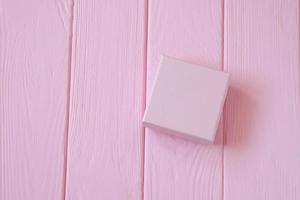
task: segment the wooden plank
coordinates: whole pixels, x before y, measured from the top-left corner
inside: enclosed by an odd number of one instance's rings
[[[0,156],[1,160],[0,171],[0,199],[6,200],[21,199],[27,200],[54,199],[62,199],[64,191],[64,164],[67,109],[67,104],[69,57],[70,13],[70,3],[66,1],[57,1],[47,0],[43,1],[33,0],[24,1],[16,0],[0,0],[0,138]]]
[[[226,124],[227,142],[224,153],[224,172],[225,200],[235,200],[242,199],[247,200],[260,199],[285,200],[300,199],[300,125],[300,87],[299,52],[299,1],[293,0],[255,0],[251,1],[227,0],[225,6],[225,67],[232,75],[231,89],[226,107]]]
[[[149,97],[161,54],[185,60],[190,62],[220,69],[222,68],[222,1],[196,0],[189,1],[179,0],[149,0],[148,31],[148,46],[147,69],[147,96]],[[145,191],[144,200],[173,199],[195,199],[218,200],[222,199],[222,134],[219,135],[221,139],[217,145],[210,146],[193,143],[189,141],[166,135],[146,129],[145,152]]]
[[[74,21],[71,89],[69,143],[67,187],[67,199],[142,199],[143,141],[143,131],[141,123],[144,104],[145,42],[145,26],[146,12],[145,1],[135,0],[124,1],[112,0],[93,1],[77,0],[74,5]]]

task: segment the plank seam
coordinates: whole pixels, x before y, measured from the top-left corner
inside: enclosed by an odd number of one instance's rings
[[[66,112],[65,131],[65,140],[64,159],[64,166],[63,189],[63,195],[62,199],[66,200],[67,196],[67,186],[68,160],[69,135],[70,115],[70,108],[71,88],[71,80],[72,62],[73,42],[73,34],[74,12],[74,8],[75,0],[71,0],[70,11],[70,22],[69,35],[68,64],[68,71],[67,76],[68,74],[67,91],[67,99]]]
[[[147,87],[147,66],[148,48],[148,23],[149,5],[149,0],[145,0],[145,24],[144,43],[144,64],[143,83],[143,109],[142,107],[143,113],[146,107],[146,103]],[[144,200],[145,198],[145,174],[145,150],[146,140],[145,129],[143,126],[142,131],[142,144],[143,148],[142,153],[143,158],[142,159],[142,195],[141,199]]]
[[[223,116],[222,125],[222,179],[221,188],[222,186],[221,196],[222,200],[224,200],[224,150],[226,129],[225,123],[226,109],[226,99],[224,105],[223,113],[222,118]],[[225,33],[224,35],[225,29],[225,0],[222,0],[221,5],[222,19],[221,24],[222,28],[222,45],[221,49],[222,53],[221,58],[221,67],[222,71],[225,71],[225,66],[224,62],[225,58],[224,59],[225,43],[225,38],[224,40]]]

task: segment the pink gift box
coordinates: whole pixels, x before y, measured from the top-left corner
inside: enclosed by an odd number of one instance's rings
[[[229,74],[224,72],[211,69],[182,61],[168,57],[162,56],[160,63],[159,71],[156,78],[149,103],[144,114],[143,122],[144,126],[163,132],[206,143],[211,143],[214,141],[228,88],[229,82]]]

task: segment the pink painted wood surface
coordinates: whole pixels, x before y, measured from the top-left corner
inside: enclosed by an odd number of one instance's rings
[[[149,0],[148,29],[147,78],[147,96],[149,97],[153,82],[158,66],[160,54],[174,57],[205,66],[222,69],[222,2],[205,0],[200,1],[196,0],[189,1],[179,0],[168,0],[164,1],[156,0]],[[170,136],[147,129],[145,141],[145,175],[144,200],[173,199],[194,199],[217,200],[222,199],[222,141],[219,140],[219,144],[213,146],[199,144],[178,138],[174,136]]]
[[[225,121],[227,139],[224,154],[224,200],[237,200],[241,199],[248,200],[258,199],[289,200],[300,199],[300,107],[299,32],[299,1],[293,0],[257,0],[251,1],[227,0],[225,4],[225,69],[232,74],[232,86],[227,103]]]
[[[47,0],[43,1],[33,0],[24,1],[14,0],[1,0],[0,5],[0,138],[0,158],[1,162],[0,169],[0,200],[21,200],[62,199],[64,191],[64,166],[67,107],[68,72],[69,64],[70,5],[69,1],[57,1]]]
[[[149,0],[149,9],[147,17],[147,1],[133,0],[124,1],[112,0],[95,1],[75,0],[73,9],[71,0],[44,1],[34,0],[0,0],[0,9],[0,200],[23,199],[143,199],[147,200],[172,199],[236,200],[269,199],[281,200],[300,199],[300,125],[299,0],[256,0],[250,1],[224,0],[225,19],[222,12],[223,1],[195,0]],[[146,95],[149,96],[161,54],[171,56],[205,66],[221,69],[224,55],[224,69],[232,74],[231,86],[224,114],[225,148],[223,152],[221,124],[217,145],[206,146],[146,129],[145,164],[143,131],[141,124]],[[68,119],[68,100],[70,94],[70,114]],[[223,42],[223,19],[225,28]],[[66,163],[66,151],[68,147],[68,158]],[[147,95],[144,87],[147,80]],[[65,169],[67,169],[67,180],[65,180]]]
[[[76,0],[74,6],[74,19],[71,88],[69,140],[67,184],[67,199],[111,199],[142,199],[143,165],[143,131],[141,123],[144,106],[145,41],[146,5],[144,1],[136,0],[123,1],[113,0],[92,1]]]

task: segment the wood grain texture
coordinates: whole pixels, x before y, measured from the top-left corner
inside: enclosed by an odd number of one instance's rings
[[[0,138],[0,156],[1,160],[0,171],[0,199],[5,200],[36,200],[45,199],[54,200],[63,198],[64,184],[64,153],[66,133],[65,129],[67,113],[68,62],[70,26],[70,1],[57,1],[47,0],[43,1],[33,0],[24,1],[16,0],[0,0]]]
[[[165,55],[185,60],[190,62],[220,69],[222,68],[222,1],[196,0],[189,1],[179,0],[167,0],[163,1],[157,0],[149,0],[148,29],[147,78],[147,96],[149,97],[158,66],[160,55]],[[221,138],[216,146],[209,146],[195,143],[172,136],[170,136],[146,129],[145,152],[145,183],[144,200],[173,199],[194,199],[217,200],[222,199],[222,142]]]
[[[145,45],[145,29],[146,9],[144,1],[136,0],[123,1],[113,0],[94,1],[76,0],[74,4],[74,21],[71,87],[69,142],[67,188],[67,199],[111,199],[142,199],[143,131],[141,123],[144,101]]]
[[[227,142],[224,153],[224,200],[252,199],[293,200],[300,199],[300,105],[299,34],[299,1],[293,0],[257,0],[251,1],[227,0],[225,4],[225,69],[232,74],[231,89],[226,107],[226,123]]]

